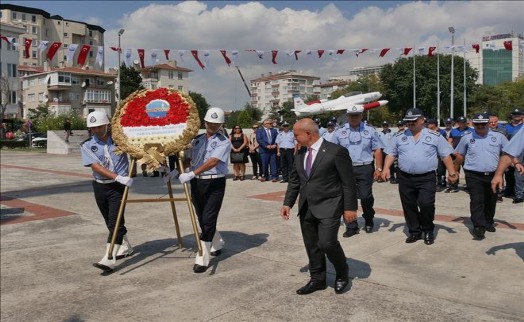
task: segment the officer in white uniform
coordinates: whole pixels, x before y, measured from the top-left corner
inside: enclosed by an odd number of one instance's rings
[[[453,150],[449,144],[440,133],[425,128],[423,112],[419,108],[408,109],[404,120],[409,128],[402,133],[397,133],[391,140],[385,151],[387,155],[382,176],[383,180],[388,180],[390,176],[389,168],[397,156],[399,169],[397,177],[399,185],[399,193],[407,226],[410,234],[405,243],[412,243],[423,238],[426,245],[431,245],[434,241],[434,226],[436,183],[436,172],[438,161],[437,156],[441,157],[448,171],[448,180],[454,182],[458,181],[458,175],[455,171],[451,157]]]
[[[470,208],[471,220],[473,224],[473,234],[476,240],[483,240],[485,236],[485,231],[495,232],[494,219],[496,206],[497,196],[491,189],[491,184],[502,150],[508,142],[507,138],[500,133],[490,130],[488,126],[489,118],[489,114],[476,114],[473,119],[474,130],[461,138],[455,150],[456,164],[464,164],[465,177],[468,188],[469,186]]]
[[[327,125],[327,130],[322,136],[323,139],[328,141],[335,144],[334,139],[336,127],[336,123],[332,122],[334,121],[329,121]]]
[[[125,187],[126,186],[132,186],[133,180],[128,176],[129,168],[128,158],[126,154],[115,155],[115,146],[109,131],[109,120],[105,112],[99,111],[93,111],[87,117],[87,126],[93,135],[81,144],[81,153],[83,165],[92,169],[94,179],[92,183],[96,202],[103,217],[109,233],[107,239],[106,250],[102,259],[98,262],[92,265],[106,272],[111,272],[116,264],[116,260],[131,255],[133,250],[126,236],[127,230],[125,226],[125,219],[123,214],[120,225],[118,229],[113,252],[112,260],[108,260],[108,253]]]
[[[368,233],[373,232],[374,222],[373,220],[375,212],[373,208],[374,204],[374,199],[372,191],[372,185],[375,179],[380,178],[383,163],[382,150],[383,146],[376,130],[371,126],[365,124],[362,120],[364,110],[362,106],[353,106],[347,110],[348,122],[336,131],[334,137],[334,143],[338,144],[347,148],[351,157],[357,188],[357,197],[361,202],[365,224],[364,230]],[[359,233],[358,222],[354,221],[350,223],[346,223],[346,231],[342,236],[347,238]]]
[[[180,175],[179,179],[182,184],[190,181],[192,200],[198,219],[201,230],[200,242],[203,250],[202,256],[197,255],[193,269],[194,273],[202,273],[207,270],[211,255],[216,256],[220,255],[224,242],[216,228],[218,216],[224,198],[226,183],[226,175],[228,171],[228,161],[231,149],[230,141],[219,130],[224,121],[224,111],[217,107],[211,107],[204,117],[206,133],[196,136],[192,142],[191,159],[191,165],[188,172]]]

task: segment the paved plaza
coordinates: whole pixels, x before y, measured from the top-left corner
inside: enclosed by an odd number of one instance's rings
[[[328,289],[304,296],[297,295],[295,291],[309,280],[306,255],[297,217],[284,222],[279,215],[286,184],[252,181],[227,181],[226,195],[217,226],[227,244],[221,256],[212,259],[210,268],[203,274],[193,273],[195,243],[187,205],[183,202],[175,203],[184,247],[179,248],[169,202],[127,204],[126,223],[129,239],[135,248],[134,256],[119,261],[115,273],[105,276],[91,265],[103,256],[107,231],[93,197],[90,169],[82,167],[80,154],[61,155],[1,150],[1,321],[323,321],[524,321],[524,207],[507,199],[497,205],[496,233],[487,233],[484,241],[473,240],[469,218],[469,197],[465,192],[437,194],[436,243],[427,247],[422,241],[405,244],[406,233],[396,184],[378,183],[374,185],[376,216],[375,231],[371,234],[362,233],[350,238],[341,238],[345,227],[340,228],[340,241],[348,258],[351,280],[349,289],[342,295],[335,294],[333,288],[335,277],[333,269],[329,268]],[[143,177],[139,175],[130,190],[129,198],[166,198],[168,188],[160,178]],[[173,187],[175,195],[183,197],[183,187],[177,182]]]

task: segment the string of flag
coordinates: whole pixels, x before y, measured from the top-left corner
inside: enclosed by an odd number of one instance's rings
[[[182,63],[189,52],[200,68],[205,69],[208,64],[211,53],[220,53],[228,67],[232,64],[236,66],[241,52],[248,54],[254,53],[260,59],[264,59],[264,54],[269,53],[273,64],[278,64],[277,59],[281,53],[296,60],[304,56],[329,57],[337,61],[339,55],[354,54],[357,58],[361,55],[377,55],[380,59],[393,52],[397,52],[399,56],[420,55],[434,56],[440,49],[436,46],[414,48],[410,47],[382,48],[336,49],[280,50],[245,49],[241,50],[211,49],[203,50],[161,49],[167,62],[173,55],[177,55]],[[68,44],[66,58],[67,63],[74,64],[75,53],[79,50],[75,64],[83,66],[91,49],[96,49],[96,64],[102,67],[104,54],[104,47],[84,44]],[[40,54],[45,53],[47,60],[51,61],[62,46],[61,42],[40,41],[38,48]],[[24,58],[30,58],[30,51],[33,40],[29,38],[24,38],[23,46],[19,49],[20,45],[17,38],[0,35],[1,39],[14,46],[15,50],[24,50]],[[443,46],[444,53],[460,52],[465,53],[473,50],[478,54],[481,48],[479,42],[468,45]],[[133,54],[134,50],[129,48],[125,49],[118,47],[110,47],[111,50],[124,55],[124,62],[127,67],[132,66]],[[499,48],[492,43],[486,43],[484,48],[493,50],[502,49],[513,51],[513,40],[503,41],[503,48]],[[160,49],[147,49],[152,65],[158,64]],[[146,49],[139,47],[136,51],[141,67],[145,68]],[[524,50],[524,41],[519,41],[519,47]]]

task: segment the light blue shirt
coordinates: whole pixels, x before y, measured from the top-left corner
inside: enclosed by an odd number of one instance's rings
[[[384,147],[380,139],[376,130],[372,127],[362,122],[361,122],[359,126],[355,129],[350,126],[347,122],[344,126],[336,130],[333,143],[341,145],[348,149],[351,158],[353,162],[373,162],[373,151],[379,148],[383,148]]]
[[[295,146],[295,140],[293,132],[289,131],[287,132],[283,131],[278,134],[275,142],[278,146],[279,148],[290,149],[294,148]]]
[[[319,127],[319,134],[322,138],[322,136],[326,131],[327,133],[327,129],[322,127]]]
[[[507,138],[499,132],[492,131],[490,130],[486,136],[480,136],[474,131],[463,136],[460,141],[455,150],[455,152],[465,156],[464,169],[467,170],[481,172],[494,172],[497,167],[501,152],[508,142]]]
[[[326,131],[322,136],[323,139],[327,141],[332,143],[336,143],[335,140],[335,131],[332,132]]]
[[[442,158],[447,156],[453,153],[453,149],[440,133],[424,128],[423,128],[417,141],[413,138],[413,133],[408,129],[401,133],[395,134],[386,148],[385,153],[392,156],[398,156],[398,166],[401,171],[411,174],[423,174],[437,169],[438,163],[438,155]]]
[[[504,147],[503,152],[504,152],[514,157],[518,157],[524,154],[524,130],[522,129],[521,129],[517,131],[519,132],[514,133],[513,136],[507,145]]]
[[[388,133],[384,133],[383,131],[379,131],[378,134],[378,135],[381,140],[382,144],[384,147],[388,145],[390,140],[394,135],[395,134],[394,132],[390,130]]]
[[[116,147],[113,142],[111,136],[108,137],[107,144],[94,135],[90,139],[84,142],[81,146],[81,154],[83,165],[87,167],[93,164],[99,164],[110,171],[122,176],[129,176],[129,163],[127,154],[121,154],[117,155],[115,152]],[[109,179],[93,171],[93,175],[94,179],[110,180]]]
[[[208,139],[205,133],[197,136],[192,142],[191,161],[190,171],[193,171],[199,167],[204,163],[211,158],[219,159],[221,161],[215,167],[199,174],[202,175],[228,174],[228,161],[231,149],[230,141],[221,133],[217,132]]]

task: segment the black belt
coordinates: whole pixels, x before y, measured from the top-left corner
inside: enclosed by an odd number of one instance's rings
[[[467,170],[465,169],[466,172],[471,172],[469,173],[475,174],[481,176],[490,176],[495,174],[495,172],[480,172],[469,170]]]
[[[436,171],[431,171],[426,173],[418,174],[412,174],[405,172],[401,170],[399,170],[400,173],[405,176],[410,177],[420,177],[432,174],[436,173],[434,172]]]
[[[280,150],[287,150],[285,151],[290,150],[294,150],[294,148],[280,148]]]

